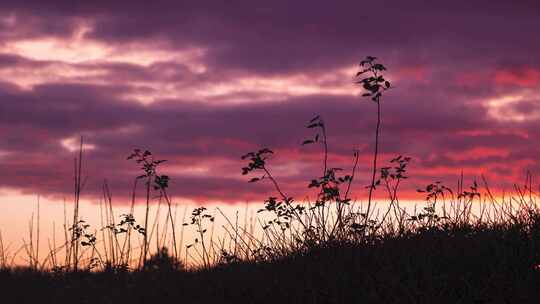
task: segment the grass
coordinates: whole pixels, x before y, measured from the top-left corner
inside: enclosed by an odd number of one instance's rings
[[[540,218],[538,212],[523,208],[504,222],[478,222],[473,223],[451,222],[428,228],[419,227],[415,230],[397,234],[388,234],[373,238],[361,245],[354,242],[340,242],[328,243],[263,261],[237,261],[215,265],[204,269],[174,269],[170,262],[158,263],[143,270],[129,271],[116,270],[64,272],[37,271],[29,268],[5,269],[0,272],[0,281],[6,303],[28,303],[37,301],[51,303],[111,303],[119,301],[142,303],[161,301],[174,301],[184,303],[391,303],[534,303],[539,297],[540,272],[537,268],[540,255]]]
[[[55,235],[49,244],[49,254],[40,260],[40,208],[38,202],[36,224],[33,216],[29,225],[29,238],[22,249],[10,254],[0,234],[0,283],[2,287],[2,299],[8,303],[116,303],[120,302],[141,303],[164,301],[192,303],[536,303],[540,298],[540,210],[536,205],[540,194],[533,189],[530,175],[525,186],[516,186],[511,196],[494,197],[486,180],[464,187],[462,178],[457,189],[451,189],[438,181],[418,191],[426,199],[423,208],[411,210],[400,203],[400,186],[408,177],[409,157],[397,156],[384,167],[378,161],[382,93],[391,87],[381,74],[386,68],[376,62],[376,57],[366,57],[357,76],[368,76],[357,81],[367,92],[363,94],[377,104],[377,122],[373,160],[367,207],[350,199],[360,152],[354,151],[352,170],[348,174],[328,164],[327,126],[320,114],[308,122],[307,128],[315,132],[314,137],[304,141],[303,145],[322,144],[322,175],[310,181],[307,187],[318,191],[314,202],[297,202],[285,193],[279,181],[272,173],[270,165],[274,152],[267,148],[245,154],[242,159],[248,163],[242,168],[243,175],[251,175],[250,182],[268,182],[274,187],[276,195],[268,198],[256,219],[239,225],[238,215],[232,219],[219,209],[212,211],[202,207],[196,208],[178,223],[177,207],[167,193],[170,178],[157,170],[164,160],[157,160],[151,152],[137,149],[128,158],[140,166],[142,174],[135,179],[129,212],[115,216],[108,184],[104,181],[100,228],[91,227],[79,214],[79,201],[84,185],[82,170],[83,144],[81,139],[79,157],[75,161],[73,218],[64,214],[64,242],[58,246]],[[135,218],[134,207],[138,193],[137,185],[142,182],[145,207],[142,222]],[[387,208],[375,207],[373,191],[387,193]],[[8,262],[21,252],[26,253],[29,265],[21,266]],[[214,236],[216,216],[223,221],[223,236]],[[184,229],[194,229],[194,240],[184,241]],[[164,224],[159,221],[162,205],[166,212]],[[155,196],[158,204],[150,203]],[[150,212],[155,212],[153,224]]]

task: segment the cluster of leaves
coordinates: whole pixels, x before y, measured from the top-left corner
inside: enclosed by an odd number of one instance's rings
[[[91,257],[89,261],[88,266],[87,265],[88,270],[91,270],[98,267],[101,263],[102,264],[100,259],[96,257]]]
[[[241,259],[236,255],[224,249],[221,250],[220,258],[218,263],[221,264],[233,264],[240,263],[241,261]]]
[[[197,238],[194,239],[194,244],[187,245],[187,249],[191,247],[200,241],[204,241],[202,239],[207,230],[205,227],[205,221],[207,220],[214,223],[215,218],[213,215],[209,214],[206,207],[200,206],[202,207],[195,208],[192,212],[190,218],[190,222],[182,224],[185,226],[192,225],[197,228],[196,232],[198,233],[201,239]]]
[[[396,165],[393,167],[385,167],[381,168],[381,179],[386,180],[390,179],[393,180],[407,179],[409,177],[405,175],[406,171],[406,168],[412,157],[404,157],[400,155],[391,160],[390,163]]]
[[[366,186],[366,188],[372,187],[375,189],[382,184],[384,185],[389,193],[391,201],[396,199],[396,197],[398,188],[401,181],[408,178],[406,175],[407,167],[410,161],[411,161],[411,157],[405,157],[400,155],[390,160],[390,166],[380,168],[380,177],[374,182],[373,186]]]
[[[320,115],[317,115],[309,121],[309,124],[305,127],[310,129],[313,128],[319,128],[321,132],[322,133],[316,133],[316,134],[313,139],[308,139],[303,141],[302,144],[303,145],[318,143],[321,137],[321,135],[325,137],[326,131],[325,123],[324,122]],[[323,143],[326,143],[326,138],[325,138]]]
[[[426,201],[431,202],[436,202],[437,198],[444,196],[444,192],[451,194],[454,192],[449,188],[444,185],[439,181],[435,181],[437,182],[430,184],[425,187],[425,189],[418,189],[417,192],[422,193],[426,193]]]
[[[265,211],[273,213],[275,217],[267,222],[267,224],[263,226],[265,230],[269,228],[273,225],[279,226],[282,231],[290,228],[291,221],[304,213],[305,207],[298,204],[293,205],[293,198],[288,198],[281,200],[275,197],[270,197],[264,201],[264,209],[257,210],[259,212],[263,212]]]
[[[341,198],[340,189],[340,184],[344,183],[348,183],[352,181],[352,175],[346,175],[342,177],[338,177],[336,173],[343,170],[342,168],[328,168],[324,176],[317,179],[312,179],[307,188],[321,188],[316,202],[315,207],[324,206],[328,202],[334,201],[339,203],[348,204],[351,200],[348,198]]]
[[[367,232],[376,228],[377,226],[377,221],[372,219],[368,218],[367,214],[363,212],[352,212],[346,215],[346,219],[349,219],[345,222],[349,224],[347,226],[352,233],[358,236],[363,236]]]
[[[242,168],[242,175],[246,175],[251,172],[255,170],[262,170],[266,172],[266,161],[274,152],[266,147],[255,152],[251,152],[247,153],[241,157],[242,160],[249,159],[247,166]],[[251,179],[249,182],[256,182],[265,178],[267,174],[265,174],[258,178],[256,177]]]
[[[418,189],[417,192],[422,193],[426,193],[426,200],[427,206],[423,208],[423,211],[417,215],[411,216],[410,221],[417,221],[424,225],[422,227],[433,227],[439,223],[446,218],[439,216],[436,212],[436,205],[439,198],[444,199],[445,193],[452,195],[453,191],[448,187],[444,185],[439,181],[435,181],[437,182],[427,185],[424,189]]]
[[[468,199],[472,201],[475,197],[479,197],[478,198],[481,196],[479,191],[478,190],[478,185],[476,181],[476,179],[470,187],[468,191],[467,190],[463,190],[462,192],[457,195],[458,199],[468,198]]]
[[[136,163],[141,165],[141,170],[145,173],[138,176],[137,179],[142,179],[146,178],[149,183],[153,181],[153,186],[155,190],[165,189],[168,187],[170,178],[166,175],[157,175],[157,167],[162,163],[166,162],[166,160],[154,160],[153,156],[151,152],[147,150],[143,151],[139,149],[134,149],[133,153],[127,157],[128,160],[135,159]]]
[[[212,222],[216,219],[211,215],[207,213],[207,208],[202,206],[201,207],[195,208],[192,212],[190,219],[191,219],[191,223],[189,224],[193,225],[195,224],[197,225],[202,224],[203,219],[208,219]]]
[[[95,246],[95,244],[97,240],[95,234],[88,231],[90,227],[89,223],[88,225],[84,220],[80,220],[68,229],[73,232],[73,241],[80,241],[81,246]]]
[[[137,224],[133,214],[124,214],[120,215],[121,219],[119,223],[115,225],[111,224],[104,227],[104,229],[109,229],[115,233],[116,234],[118,234],[127,233],[129,229],[132,229],[136,231],[141,235],[145,235],[146,233],[145,229],[141,225]]]
[[[360,63],[361,70],[356,74],[356,78],[360,78],[355,82],[361,85],[366,92],[361,96],[371,98],[371,100],[377,103],[379,102],[383,92],[391,88],[391,85],[389,81],[385,79],[381,72],[386,70],[385,66],[381,64],[376,62],[377,57],[368,56],[363,60]],[[369,76],[360,79],[366,72]]]

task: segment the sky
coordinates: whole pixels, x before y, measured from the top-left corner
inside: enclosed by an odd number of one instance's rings
[[[408,180],[403,186],[405,196],[415,197],[415,190],[436,180],[455,186],[462,171],[468,183],[484,175],[500,190],[524,179],[526,172],[537,173],[540,148],[540,6],[536,1],[320,1],[307,0],[287,1],[0,1],[0,186],[0,195],[18,204],[35,204],[24,199],[38,194],[49,201],[71,200],[73,191],[73,163],[80,135],[85,138],[84,175],[88,177],[82,197],[91,202],[100,198],[102,182],[106,179],[118,205],[128,200],[135,177],[140,174],[137,164],[125,158],[136,148],[151,150],[158,159],[166,159],[160,170],[171,177],[170,192],[178,202],[215,203],[259,202],[273,193],[270,183],[247,184],[249,177],[241,176],[242,154],[267,146],[276,152],[268,165],[288,195],[301,198],[317,195],[306,187],[311,179],[321,176],[322,146],[300,145],[315,134],[305,127],[312,117],[321,114],[327,126],[330,166],[351,170],[354,150],[360,150],[360,161],[353,189],[354,197],[365,198],[368,183],[377,105],[361,97],[362,89],[353,83],[358,64],[367,55],[376,56],[388,69],[386,76],[395,88],[382,98],[381,164],[400,154],[412,157]]]

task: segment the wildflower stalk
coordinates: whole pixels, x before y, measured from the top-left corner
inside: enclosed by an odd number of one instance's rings
[[[367,224],[370,214],[372,202],[373,192],[377,186],[376,182],[377,164],[379,149],[379,141],[381,122],[381,107],[380,100],[382,93],[390,88],[390,82],[385,79],[381,73],[387,69],[381,64],[376,62],[376,57],[368,56],[360,62],[361,70],[356,75],[357,78],[367,73],[367,76],[364,75],[362,79],[356,81],[357,84],[361,84],[364,90],[363,97],[368,97],[377,104],[377,122],[375,130],[375,142],[373,158],[372,173],[371,184],[369,185],[368,204],[364,217],[364,225]]]

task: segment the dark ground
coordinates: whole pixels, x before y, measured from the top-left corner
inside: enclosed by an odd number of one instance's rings
[[[426,230],[397,237],[389,237],[377,240],[366,246],[335,244],[288,256],[272,262],[256,263],[240,263],[218,266],[208,270],[192,271],[169,271],[165,270],[137,272],[61,273],[42,272],[20,269],[5,270],[0,272],[0,286],[2,303],[257,303],[540,303],[540,271],[534,267],[540,262],[540,228],[539,224],[530,225],[512,224],[487,227],[464,227]]]

